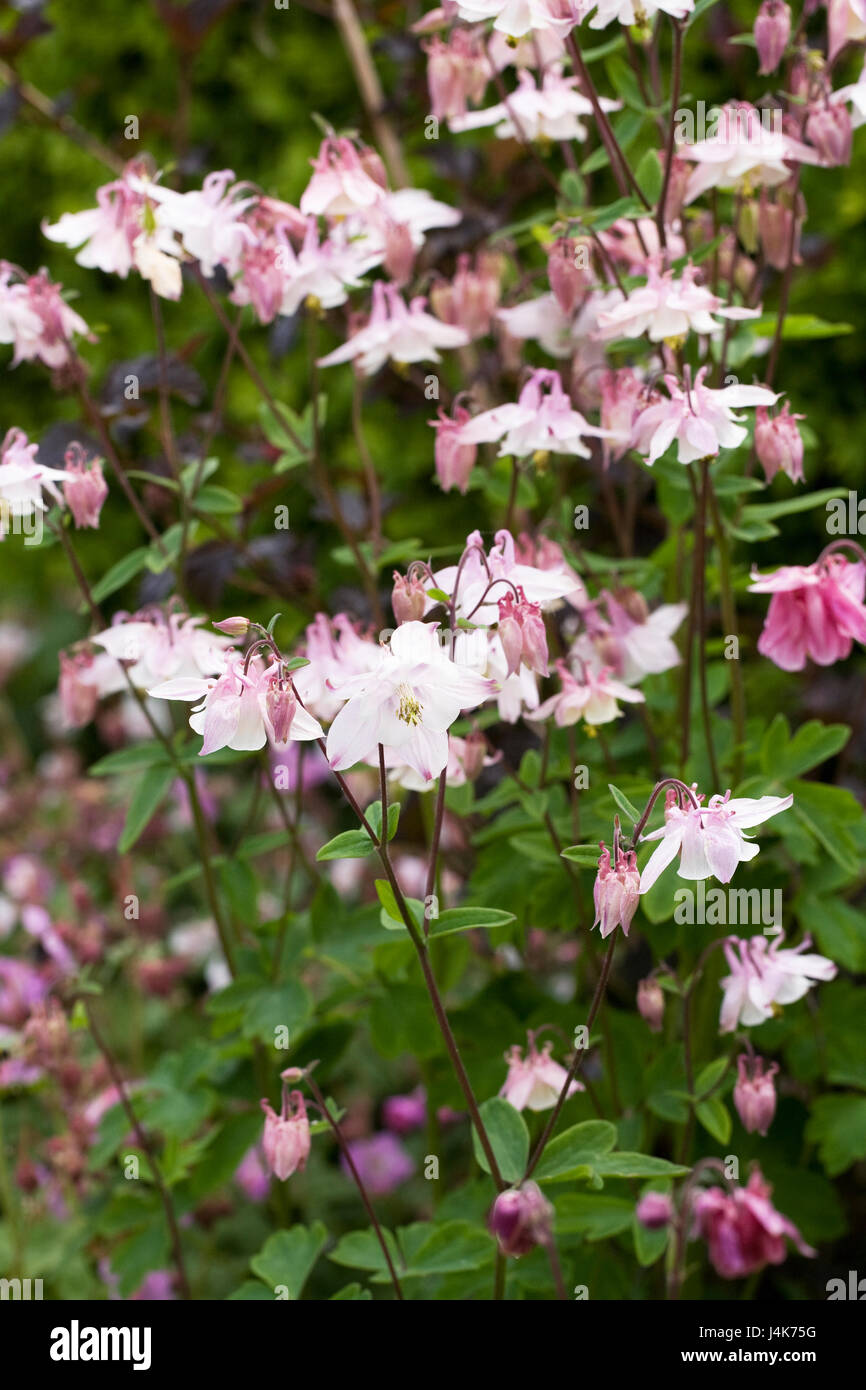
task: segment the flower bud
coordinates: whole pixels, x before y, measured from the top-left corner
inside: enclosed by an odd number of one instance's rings
[[[586,293],[592,282],[592,274],[586,241],[562,236],[551,244],[547,253],[547,270],[550,287],[559,306],[565,315],[571,315]]]
[[[768,75],[776,70],[786,50],[791,30],[791,12],[789,6],[781,0],[765,0],[760,8],[754,27],[754,37],[760,62],[759,75]]]
[[[265,1122],[262,1142],[267,1166],[277,1179],[284,1181],[296,1171],[303,1171],[310,1151],[311,1142],[309,1122],[307,1118],[303,1095],[298,1091],[288,1093],[284,1090],[281,1112],[278,1116],[266,1100],[260,1101],[265,1115]]]
[[[852,122],[846,106],[841,103],[829,104],[822,100],[813,105],[805,126],[806,137],[819,153],[827,166],[847,165],[850,161],[852,148]]]
[[[637,1220],[648,1230],[659,1230],[669,1225],[673,1217],[673,1204],[671,1198],[667,1194],[658,1192],[648,1192],[640,1200],[637,1205],[636,1212]]]
[[[459,434],[462,426],[470,420],[470,412],[461,407],[456,407],[453,419],[448,417],[440,408],[438,420],[428,422],[436,429],[435,456],[436,473],[443,490],[447,492],[456,487],[463,495],[466,491],[469,477],[476,460],[477,448],[475,444],[466,445],[460,442]]]
[[[487,741],[483,733],[479,730],[471,730],[463,741],[462,760],[463,770],[467,781],[474,781],[480,774],[484,766],[487,749]]]
[[[241,616],[234,616],[214,623],[213,625],[217,630],[233,638],[242,638],[246,636],[250,628],[250,620]]]
[[[769,201],[766,189],[762,189],[758,212],[758,235],[765,260],[777,270],[785,270],[790,256],[794,264],[800,264],[799,248],[801,231],[805,213],[805,202],[801,195],[797,194],[796,205],[793,209],[784,199],[784,195],[778,195],[776,201]],[[796,222],[792,240],[792,217]]]
[[[283,745],[288,742],[291,726],[297,707],[297,701],[290,685],[281,683],[277,678],[270,683],[265,698],[266,712],[273,731],[274,743]]]
[[[72,514],[76,529],[89,528],[96,529],[99,525],[101,508],[108,495],[108,488],[104,478],[100,459],[93,459],[88,464],[85,452],[81,445],[74,443],[65,453],[64,467],[69,476],[63,481],[63,496]]]
[[[621,849],[617,852],[615,866],[611,866],[610,853],[601,842],[602,852],[598,862],[598,873],[594,887],[595,920],[592,926],[600,925],[602,938],[606,938],[620,925],[626,937],[640,899],[640,875],[637,869],[636,854],[632,851],[626,854]]]
[[[776,1110],[776,1093],[773,1078],[778,1070],[778,1064],[773,1062],[764,1071],[765,1061],[759,1056],[750,1057],[742,1053],[737,1059],[738,1077],[733,1093],[734,1103],[742,1123],[747,1132],[766,1136]]]
[[[804,481],[803,462],[804,445],[796,423],[805,416],[790,414],[789,403],[785,402],[781,412],[771,417],[765,407],[757,408],[754,440],[757,455],[765,471],[767,482],[771,481],[778,471],[783,471],[795,483]]]
[[[656,979],[650,977],[639,982],[637,993],[637,1004],[638,1010],[652,1032],[657,1033],[661,1032],[665,1005],[664,992]]]
[[[416,250],[409,225],[388,219],[385,230],[385,246],[384,267],[387,273],[398,286],[404,286],[410,278],[415,260]]]
[[[526,1254],[536,1246],[550,1240],[553,1209],[535,1182],[526,1182],[521,1187],[509,1189],[499,1194],[492,1209],[489,1222],[490,1229],[497,1241],[501,1252],[507,1256],[518,1257]]]
[[[398,624],[411,621],[417,621],[423,618],[427,602],[427,596],[421,581],[415,577],[411,579],[394,570],[394,585],[392,593],[392,607]]]

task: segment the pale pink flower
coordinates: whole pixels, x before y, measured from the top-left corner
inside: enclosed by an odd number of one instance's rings
[[[47,510],[43,495],[43,490],[54,501],[62,505],[62,498],[57,485],[68,478],[67,472],[40,464],[37,459],[38,446],[30,443],[22,430],[13,427],[7,433],[0,446],[0,541],[4,538],[9,528],[10,519],[14,530],[15,518],[26,518]]]
[[[595,12],[588,26],[593,29],[603,29],[615,21],[625,26],[647,25],[660,11],[680,20],[693,11],[695,0],[599,0],[593,5],[591,1],[583,6],[585,14],[594,8]]]
[[[465,114],[468,103],[477,104],[481,101],[491,75],[490,66],[481,38],[477,32],[458,28],[453,30],[445,41],[437,36],[422,46],[427,55],[427,80],[432,114],[440,120]]]
[[[856,83],[845,86],[830,94],[829,100],[833,105],[842,102],[851,104],[851,124],[854,129],[861,127],[866,121],[866,61]],[[863,0],[864,15],[866,15],[866,0]]]
[[[647,284],[631,292],[624,301],[599,315],[597,335],[604,340],[639,337],[646,332],[652,342],[681,341],[691,332],[707,335],[719,332],[723,326],[716,319],[742,320],[758,317],[760,311],[727,305],[708,287],[697,283],[697,270],[689,263],[677,279],[672,271],[661,273],[657,264],[649,264]]]
[[[817,1252],[806,1244],[797,1228],[774,1208],[770,1199],[773,1190],[765,1181],[759,1169],[755,1166],[745,1187],[735,1186],[729,1192],[718,1187],[706,1189],[695,1198],[693,1208],[697,1233],[707,1241],[709,1258],[717,1273],[724,1279],[743,1278],[758,1272],[767,1264],[780,1265],[787,1256],[786,1240],[790,1239],[804,1256],[813,1257]]]
[[[268,1170],[279,1180],[284,1181],[297,1171],[303,1172],[310,1152],[311,1144],[310,1128],[303,1095],[299,1090],[290,1092],[284,1087],[280,1115],[276,1113],[264,1098],[261,1103],[265,1118],[262,1146]]]
[[[657,224],[651,216],[636,219],[622,217],[597,235],[609,257],[624,264],[628,274],[636,276],[646,275],[651,265],[658,264],[663,252]],[[669,227],[666,234],[666,254],[672,261],[688,254],[686,244],[680,232]]]
[[[519,70],[517,87],[507,99],[490,107],[451,118],[448,126],[455,133],[493,125],[498,139],[548,140],[553,142],[586,139],[588,130],[585,120],[593,111],[591,102],[577,90],[577,78],[565,77],[557,66],[552,66],[542,75],[540,87],[527,69]],[[602,111],[620,110],[621,103],[606,98],[599,98]]]
[[[476,530],[467,537],[466,546],[471,552],[462,565],[456,615],[471,618],[478,624],[494,624],[498,618],[498,600],[505,591],[505,584],[497,584],[487,593],[492,581],[505,580],[522,591],[528,602],[544,606],[574,593],[581,582],[563,558],[561,567],[542,568],[527,564],[517,555],[514,538],[508,530],[496,532],[494,545],[486,553],[481,533]],[[446,567],[434,574],[435,586],[451,596],[459,568],[455,565]]]
[[[590,258],[588,254],[589,245],[587,239],[562,236],[551,242],[547,249],[547,271],[550,287],[563,314],[571,316],[593,282],[594,277]]]
[[[863,603],[866,590],[866,565],[861,559],[853,562],[838,553],[830,553],[810,566],[785,566],[770,574],[762,576],[753,571],[750,592],[772,594],[758,650],[785,671],[802,671],[808,657],[819,665],[826,666],[849,657],[854,640],[866,644],[866,608]]]
[[[679,854],[678,877],[696,881],[714,877],[724,884],[730,881],[739,863],[751,860],[759,853],[759,845],[743,833],[789,808],[793,802],[793,795],[752,798],[731,798],[729,790],[724,796],[714,794],[706,805],[694,806],[690,800],[684,810],[680,807],[675,789],[668,788],[664,824],[661,829],[641,835],[641,842],[660,841],[644,868],[641,877],[641,893],[646,893]]]
[[[758,407],[754,434],[756,454],[764,469],[767,482],[771,481],[778,471],[783,471],[794,483],[804,481],[803,464],[803,442],[796,422],[805,419],[804,415],[791,414],[789,404],[786,400],[781,412],[771,417],[765,407]]]
[[[688,611],[686,603],[662,605],[651,612],[641,595],[633,591],[620,590],[616,596],[604,590],[600,597],[605,601],[610,621],[605,623],[594,607],[585,611],[587,628],[572,648],[572,656],[589,664],[594,671],[608,666],[615,676],[629,686],[637,684],[648,675],[660,673],[679,665],[680,655],[672,637]]]
[[[760,112],[751,104],[733,102],[722,109],[716,126],[708,138],[689,145],[684,143],[678,147],[678,156],[695,164],[686,189],[685,202],[689,203],[710,188],[741,191],[749,191],[761,186],[772,187],[788,181],[794,163],[819,164],[822,158],[813,148],[784,133],[779,125],[762,121]],[[764,113],[772,118],[776,113]]]
[[[584,441],[586,437],[603,437],[604,431],[590,424],[573,407],[563,388],[559,372],[548,369],[537,369],[532,371],[516,402],[501,405],[480,414],[462,426],[457,437],[460,444],[473,444],[501,441],[498,455],[524,457],[532,454],[551,452],[590,458],[591,450]]]
[[[349,677],[377,669],[381,658],[379,646],[342,612],[332,619],[319,612],[305,631],[305,639],[300,653],[311,663],[293,673],[293,681],[304,706],[318,718],[327,722],[335,716],[345,699],[336,688]]]
[[[651,976],[639,981],[637,989],[637,1005],[638,1011],[652,1033],[661,1033],[663,1024],[665,1003],[663,990],[657,979]]]
[[[60,286],[51,281],[44,269],[29,278],[7,262],[0,261],[0,343],[12,344],[14,349],[12,366],[26,360],[39,360],[50,369],[58,369],[68,364],[74,354],[73,339],[77,336],[92,337],[87,324],[63,299]]]
[[[782,0],[763,0],[754,25],[754,37],[759,59],[759,75],[768,75],[776,70],[786,50],[791,31],[791,8]]]
[[[518,1111],[526,1109],[537,1111],[554,1108],[567,1078],[567,1070],[551,1057],[553,1043],[547,1041],[540,1050],[536,1047],[534,1035],[529,1033],[527,1055],[523,1057],[523,1048],[518,1045],[511,1047],[504,1057],[508,1065],[507,1077],[499,1093]],[[566,1099],[584,1089],[583,1085],[575,1079],[569,1083]]]
[[[357,359],[359,372],[365,376],[374,375],[389,358],[396,363],[437,362],[441,360],[438,350],[466,346],[470,338],[464,329],[443,323],[424,311],[426,300],[422,297],[414,298],[408,306],[395,287],[378,280],[374,285],[372,310],[367,324],[336,349],[318,361],[320,366],[330,366]]]
[[[496,691],[496,684],[452,659],[436,628],[421,622],[406,622],[395,630],[388,645],[377,648],[379,659],[373,671],[349,677],[337,685],[337,691],[347,702],[333,720],[327,739],[327,753],[331,767],[340,771],[372,756],[380,743],[429,781],[443,770],[448,760],[448,729],[463,709],[472,709]]]
[[[456,488],[465,495],[472,470],[475,464],[477,453],[477,445],[464,443],[462,439],[462,430],[472,419],[469,411],[460,406],[455,406],[453,417],[448,417],[440,406],[437,420],[427,421],[436,431],[434,458],[436,475],[444,492]]]
[[[102,506],[108,495],[108,488],[102,472],[101,459],[88,459],[82,445],[72,444],[66,452],[64,461],[67,477],[63,484],[63,496],[72,514],[76,528],[98,528]]]
[[[207,174],[201,189],[180,193],[158,184],[151,186],[150,195],[157,204],[157,224],[166,227],[180,239],[187,254],[199,263],[204,277],[211,278],[220,265],[232,279],[239,272],[244,249],[255,242],[255,235],[243,217],[257,199],[242,184],[233,184],[234,174],[229,168]]]
[[[620,925],[626,937],[640,900],[640,879],[634,851],[625,852],[618,848],[613,866],[610,853],[602,841],[597,876],[593,888],[595,915],[593,927],[600,926],[601,938],[606,938]]]
[[[681,386],[675,375],[664,376],[669,398],[660,398],[639,414],[635,427],[634,446],[651,466],[676,440],[678,461],[684,464],[717,455],[720,449],[737,448],[747,436],[747,428],[740,423],[743,417],[733,413],[737,407],[772,406],[780,397],[766,387],[734,384],[716,390],[703,385],[708,368],[702,367],[691,385]]]
[[[467,253],[458,257],[456,273],[451,281],[438,281],[430,291],[430,304],[436,315],[445,322],[462,327],[473,339],[490,333],[492,319],[499,303],[503,265],[503,258],[495,254],[482,252],[477,255],[474,269]]]
[[[300,200],[300,211],[305,216],[342,217],[357,211],[364,212],[381,200],[385,191],[384,179],[371,176],[371,171],[375,166],[366,156],[373,152],[358,150],[349,138],[328,137],[322,141],[316,160],[311,161],[314,172]]]
[[[509,37],[520,38],[528,34],[550,30],[564,34],[569,32],[579,18],[579,4],[559,3],[554,0],[457,0],[457,11],[459,18],[471,24],[482,24],[492,19],[494,31],[500,32]]]
[[[833,167],[850,163],[852,151],[853,124],[844,101],[831,102],[822,97],[809,105],[805,127],[806,136],[817,152],[825,166]]]
[[[835,978],[838,969],[832,961],[816,953],[807,953],[812,939],[808,934],[797,947],[782,949],[785,934],[781,933],[770,942],[764,934],[747,939],[731,937],[725,942],[724,951],[731,973],[719,982],[723,992],[719,1026],[721,1034],[733,1032],[739,1026],[757,1026],[776,1015],[780,1006],[799,1001],[817,981],[829,981]]]
[[[558,727],[568,727],[582,720],[591,728],[610,722],[622,716],[623,712],[619,707],[619,702],[644,703],[643,694],[612,678],[609,668],[602,668],[597,671],[585,668],[580,679],[574,676],[564,661],[558,660],[555,665],[561,681],[561,691],[542,703],[530,717],[533,720],[543,720],[553,716]]]
[[[866,0],[828,0],[828,57],[831,63],[848,42],[858,42],[866,38]]]
[[[749,1133],[756,1132],[765,1137],[776,1112],[776,1094],[774,1078],[779,1069],[778,1064],[774,1061],[768,1067],[760,1056],[742,1054],[737,1057],[738,1074],[733,1093],[734,1104],[744,1128]]]
[[[276,745],[284,745],[290,740],[305,741],[324,738],[320,724],[297,702],[278,662],[266,667],[254,659],[245,669],[244,659],[229,655],[229,659],[222,674],[216,679],[175,678],[162,682],[147,691],[152,697],[190,702],[199,701],[190,716],[189,723],[194,732],[204,735],[200,757],[226,747],[242,751],[262,749],[269,740]]]
[[[142,690],[172,678],[196,679],[221,673],[225,664],[225,654],[231,645],[229,638],[200,629],[206,619],[173,612],[166,617],[158,610],[146,611],[132,618],[122,613],[117,616],[111,627],[93,637],[93,642],[117,661],[129,663],[128,673],[133,685]],[[121,672],[114,689],[122,689],[126,685]]]

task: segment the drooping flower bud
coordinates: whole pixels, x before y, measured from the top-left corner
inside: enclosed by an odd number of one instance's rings
[[[661,1032],[665,1005],[664,992],[656,979],[649,977],[639,982],[637,992],[637,1004],[638,1010],[652,1032],[657,1033]]]
[[[771,481],[778,471],[783,471],[795,483],[804,481],[803,462],[803,442],[796,422],[806,417],[791,413],[786,401],[781,412],[771,417],[765,407],[758,407],[756,414],[755,435],[755,446],[758,457],[765,470],[767,482]]]
[[[468,253],[458,256],[456,273],[451,281],[439,280],[430,291],[430,303],[435,313],[442,321],[464,329],[472,339],[490,332],[492,319],[500,301],[503,259],[494,253],[480,252],[473,269]]]
[[[410,278],[415,260],[416,251],[409,224],[388,219],[385,228],[385,248],[384,267],[387,273],[398,286],[404,286]]]
[[[522,590],[518,588],[516,597],[511,591],[499,602],[498,630],[507,662],[507,674],[512,675],[518,670],[522,661],[530,669],[544,676],[548,676],[548,654],[546,633],[539,605],[528,602]]]
[[[271,725],[275,744],[284,744],[288,742],[291,726],[297,707],[297,701],[291,686],[275,678],[269,684],[265,698],[266,712]]]
[[[611,865],[610,853],[601,841],[601,853],[598,863],[598,873],[594,887],[595,920],[592,926],[600,925],[602,938],[607,938],[617,926],[621,926],[626,937],[640,899],[640,875],[638,871],[635,852],[617,852],[615,865]]]
[[[463,741],[461,760],[465,776],[468,781],[474,781],[480,774],[484,766],[487,752],[487,741],[484,734],[479,730],[471,730]]]
[[[260,1102],[265,1113],[265,1123],[262,1143],[268,1169],[281,1181],[285,1180],[296,1171],[303,1171],[309,1154],[311,1145],[310,1128],[302,1093],[298,1091],[289,1092],[284,1088],[281,1111],[278,1116],[266,1099]]]
[[[553,1209],[536,1183],[530,1181],[500,1193],[495,1202],[490,1215],[489,1226],[503,1254],[516,1258],[526,1254],[538,1245],[545,1244],[550,1240]]]
[[[791,206],[790,194],[786,195],[782,190],[777,190],[776,201],[770,201],[766,189],[762,189],[758,211],[758,235],[765,260],[777,270],[785,270],[790,258],[795,265],[800,263],[800,237],[805,214],[805,201],[799,191],[796,196],[795,205]],[[792,229],[792,218],[796,223]]]
[[[759,75],[768,75],[776,70],[786,50],[791,30],[791,12],[789,6],[782,0],[765,0],[760,8],[754,27],[754,37],[760,62]]]
[[[454,418],[449,418],[440,408],[438,420],[429,422],[436,431],[435,452],[434,456],[436,473],[443,490],[447,492],[455,487],[464,495],[466,491],[469,477],[476,460],[477,448],[475,444],[464,445],[459,438],[461,428],[472,418],[469,411],[459,406],[454,410]]]
[[[104,478],[100,459],[87,460],[85,452],[80,444],[74,443],[66,450],[64,467],[68,475],[63,484],[63,496],[72,514],[77,529],[87,528],[98,529],[102,506],[108,495],[108,488]]]
[[[751,1057],[742,1053],[737,1059],[738,1077],[733,1093],[734,1103],[744,1128],[750,1133],[756,1132],[765,1137],[775,1114],[776,1106],[776,1092],[773,1078],[778,1070],[778,1064],[774,1062],[765,1068],[764,1060],[758,1056]]]
[[[823,99],[812,105],[805,127],[806,137],[819,153],[827,166],[847,165],[851,160],[853,128],[850,115],[844,103],[827,104]]]
[[[591,286],[593,278],[587,240],[567,237],[560,237],[549,246],[547,253],[547,270],[550,287],[563,314],[570,316]]]
[[[216,622],[213,625],[217,630],[233,638],[242,638],[246,636],[250,628],[250,620],[242,616],[232,616],[232,617]]]
[[[658,1192],[648,1192],[640,1200],[637,1205],[636,1212],[637,1219],[646,1229],[653,1230],[663,1229],[670,1224],[673,1216],[673,1204],[671,1198],[667,1194]]]
[[[392,606],[397,623],[422,620],[427,602],[427,595],[420,580],[401,575],[397,570],[393,572],[394,586],[392,592]]]

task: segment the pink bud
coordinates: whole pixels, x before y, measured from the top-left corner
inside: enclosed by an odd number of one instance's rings
[[[670,1224],[673,1217],[673,1204],[671,1198],[666,1194],[658,1192],[650,1192],[645,1194],[637,1204],[636,1215],[639,1222],[646,1228],[650,1230],[662,1229]]]
[[[611,934],[617,926],[621,926],[626,937],[640,899],[640,875],[637,869],[636,855],[633,851],[625,853],[620,849],[617,854],[615,867],[611,866],[610,854],[602,841],[601,848],[602,852],[598,862],[598,873],[594,887],[595,920],[592,927],[599,925],[603,939]]]
[[[406,223],[396,222],[389,219],[385,231],[385,247],[384,268],[398,286],[404,286],[410,278],[415,258],[416,251],[412,238],[410,227]]]
[[[438,420],[429,422],[436,431],[435,454],[435,466],[438,479],[444,491],[450,491],[454,486],[465,495],[469,477],[476,460],[477,446],[473,444],[465,445],[460,442],[459,433],[462,426],[471,419],[470,411],[457,406],[452,420],[440,408]]]
[[[803,442],[795,421],[805,419],[804,415],[791,415],[786,401],[781,412],[772,418],[765,407],[758,407],[756,414],[755,443],[757,455],[765,471],[767,482],[771,481],[778,471],[783,471],[795,483],[804,481],[803,462]]]
[[[822,100],[812,105],[805,126],[806,137],[819,153],[826,165],[833,166],[846,165],[850,162],[852,146],[852,122],[846,106],[841,103],[828,104]]]
[[[383,1122],[387,1130],[400,1134],[409,1133],[422,1127],[426,1120],[427,1110],[425,1093],[423,1087],[418,1087],[415,1091],[407,1095],[397,1095],[389,1097],[383,1102]]]
[[[419,620],[423,617],[427,603],[427,596],[421,581],[416,578],[410,579],[394,570],[394,585],[392,593],[392,607],[398,624]]]
[[[498,632],[507,663],[507,676],[513,675],[519,668],[523,649],[523,633],[518,608],[513,594],[509,592],[506,597],[499,601],[499,609]]]
[[[93,657],[83,652],[78,652],[72,655],[60,652],[59,698],[63,722],[67,728],[77,728],[89,723],[95,714],[99,698],[98,686],[83,677],[93,666]]]
[[[472,730],[467,735],[463,743],[462,760],[463,768],[467,781],[474,781],[479,775],[483,768],[487,751],[487,741],[483,733],[479,730]]]
[[[96,529],[99,525],[101,508],[108,495],[108,488],[102,472],[101,460],[93,459],[88,463],[85,452],[80,444],[74,443],[65,452],[64,469],[71,475],[63,481],[63,496],[72,513],[76,529],[89,528]]]
[[[791,12],[789,6],[781,0],[765,0],[760,8],[754,27],[754,37],[760,62],[759,75],[768,75],[776,70],[786,50],[791,30]]]
[[[742,1053],[737,1059],[738,1077],[733,1093],[734,1103],[744,1128],[750,1133],[756,1132],[765,1137],[775,1114],[776,1106],[776,1093],[773,1078],[778,1070],[778,1064],[773,1062],[764,1071],[765,1061],[759,1056],[750,1057]]]
[[[762,189],[758,213],[758,233],[765,260],[778,271],[786,269],[790,257],[793,264],[800,264],[799,248],[801,231],[805,213],[805,201],[798,193],[795,210],[784,200],[784,194],[778,193],[776,201],[769,201],[766,189]],[[792,243],[792,218],[797,219]]]
[[[551,290],[564,314],[571,315],[588,290],[593,279],[586,241],[562,237],[552,243],[547,252],[547,271]]]
[[[512,1188],[500,1193],[493,1206],[489,1220],[490,1230],[496,1238],[502,1253],[508,1256],[519,1257],[526,1254],[536,1246],[547,1242],[550,1238],[553,1209],[535,1182],[527,1182],[518,1188]]]
[[[378,184],[383,190],[387,190],[388,184],[387,176],[384,164],[378,152],[371,147],[361,146],[358,152],[361,166],[365,173]]]
[[[216,622],[213,625],[217,630],[233,638],[241,638],[246,636],[250,627],[250,620],[241,616],[235,616]]]
[[[652,1032],[657,1033],[661,1032],[665,1005],[664,992],[657,980],[650,977],[639,982],[637,993],[637,1004],[638,1010]]]
[[[285,1180],[296,1171],[303,1171],[310,1151],[311,1142],[309,1122],[307,1118],[303,1095],[298,1090],[288,1094],[284,1091],[280,1116],[276,1114],[266,1099],[260,1102],[265,1113],[265,1123],[262,1143],[268,1169],[281,1181]]]
[[[271,725],[275,744],[284,744],[288,743],[291,726],[297,707],[297,700],[290,685],[284,684],[275,677],[268,686],[265,700],[266,712]]]
[[[526,603],[522,621],[523,647],[523,660],[529,669],[544,677],[549,674],[546,630],[539,605]]]

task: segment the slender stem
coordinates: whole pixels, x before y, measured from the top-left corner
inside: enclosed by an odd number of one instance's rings
[[[612,171],[622,193],[626,194],[629,185],[648,211],[651,207],[635,177],[622,151],[606,114],[603,110],[590,73],[572,33],[566,37],[566,47],[585,94],[591,103],[600,134],[610,160]]]
[[[714,531],[719,558],[722,612],[726,638],[733,638],[737,645],[736,653],[730,658],[732,669],[732,709],[734,724],[734,743],[732,765],[732,782],[735,787],[742,778],[745,747],[745,727],[746,709],[743,677],[739,654],[739,639],[731,560],[731,549],[711,479],[708,475],[708,498],[712,514]]]
[[[322,1114],[332,1131],[356,1185],[360,1196],[373,1227],[384,1256],[397,1299],[403,1301],[402,1289],[392,1259],[391,1254],[373,1207],[348,1145],[337,1122],[329,1112],[324,1096],[310,1073],[306,1072],[304,1078],[312,1093]]]
[[[166,1185],[152,1147],[144,1132],[129,1098],[124,1081],[113,1056],[96,1023],[91,1002],[86,996],[79,996],[87,1015],[91,1035],[104,1060],[112,1082],[137,1141],[147,1158],[155,1184],[159,1193],[169,1231],[173,1258],[183,1299],[190,1299],[191,1295],[185,1267],[178,1226],[170,1193]]]
[[[677,111],[681,87],[683,36],[681,24],[675,19],[672,20],[674,35],[673,65],[669,120],[662,188],[656,216],[660,242],[662,247],[666,247],[666,206],[672,170]]]
[[[712,717],[708,692],[706,649],[706,526],[707,501],[709,488],[709,459],[703,459],[698,505],[695,560],[695,572],[697,579],[697,610],[696,625],[698,641],[699,671],[699,680],[702,715],[706,744],[713,784],[718,790],[720,782],[712,732]]]
[[[386,105],[383,90],[371,56],[363,30],[351,0],[334,0],[334,16],[354,71],[362,101],[376,141],[380,149],[392,183],[399,188],[406,188],[411,182],[403,157],[401,146],[385,113]]]

